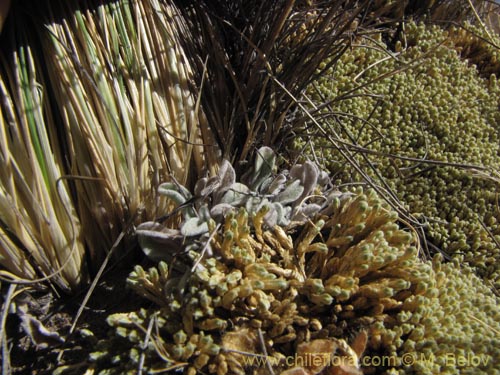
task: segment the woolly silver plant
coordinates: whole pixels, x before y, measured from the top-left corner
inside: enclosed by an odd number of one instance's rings
[[[262,147],[258,151],[254,166],[242,178],[242,182],[236,182],[236,172],[228,160],[223,161],[216,176],[202,178],[196,182],[193,194],[187,189],[175,181],[163,183],[159,187],[159,193],[174,201],[177,206],[171,214],[181,212],[183,219],[178,229],[167,228],[159,221],[149,221],[138,226],[136,230],[140,245],[146,255],[153,261],[171,261],[175,254],[203,251],[205,255],[210,255],[209,239],[211,232],[221,224],[228,213],[243,208],[250,215],[265,212],[264,225],[272,229],[277,225],[289,229],[302,224],[317,213],[329,208],[334,198],[338,198],[343,194],[331,189],[329,177],[326,172],[320,170],[314,162],[308,161],[302,164],[296,164],[290,169],[277,173],[277,156],[270,147]]]

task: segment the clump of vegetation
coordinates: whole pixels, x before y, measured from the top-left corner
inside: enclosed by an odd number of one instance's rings
[[[329,139],[310,127],[295,147],[316,154],[336,177],[336,183],[340,185],[368,177],[371,181],[383,187],[405,204],[408,211],[424,225],[429,252],[443,251],[446,255],[463,254],[465,261],[474,266],[479,274],[498,288],[500,280],[498,261],[500,256],[497,196],[499,162],[498,124],[500,120],[499,103],[499,84],[494,74],[487,80],[480,78],[474,68],[460,58],[454,48],[449,47],[448,33],[437,27],[407,23],[392,50],[382,41],[382,34],[357,39],[351,50],[314,85],[310,87],[309,94],[319,106],[315,112],[324,130],[331,135]],[[355,168],[341,156],[341,150],[346,150],[359,167]],[[341,145],[340,150],[334,146],[334,141]],[[307,147],[309,140],[314,147]]]
[[[156,193],[158,185],[170,175],[184,183],[204,172],[210,164],[217,165],[217,153],[203,119],[198,117],[194,95],[188,83],[193,73],[177,40],[179,33],[171,19],[176,12],[174,5],[151,1],[111,2],[87,1],[84,10],[64,1],[48,1],[34,6],[42,9],[36,19],[18,7],[13,7],[13,17],[3,31],[1,85],[3,100],[0,107],[2,126],[1,162],[4,168],[0,178],[1,222],[0,251],[3,277],[27,283],[42,277],[66,293],[72,293],[88,281],[88,275],[96,272],[106,254],[129,222],[138,222],[155,217],[157,209],[167,209]],[[204,144],[210,144],[211,153],[204,152]],[[44,54],[37,53],[41,45]]]
[[[479,19],[484,5],[479,1],[287,1],[161,1],[45,0],[36,5],[39,15],[13,2],[15,18],[5,23],[0,52],[1,132],[0,161],[6,166],[0,175],[0,277],[10,282],[1,318],[0,335],[4,373],[10,370],[5,326],[9,304],[35,346],[63,345],[55,375],[89,367],[87,372],[100,374],[158,372],[260,374],[399,374],[460,373],[464,367],[449,358],[481,357],[464,371],[489,374],[498,371],[500,319],[497,300],[488,285],[500,285],[498,266],[500,232],[496,194],[498,181],[498,40]],[[140,309],[108,315],[109,336],[104,339],[93,328],[76,330],[76,323],[119,241],[138,243],[126,233],[132,226],[151,267],[136,265],[126,281],[131,289],[150,301]],[[73,293],[86,284],[101,266],[66,338],[50,330],[28,310],[30,298],[15,285],[50,282],[55,292]],[[432,21],[480,21],[462,28],[441,29],[405,21],[409,19]],[[60,361],[67,347],[72,358],[77,340],[94,351],[85,362]],[[362,361],[375,355],[391,359],[383,364]],[[444,264],[440,256],[424,259],[432,252],[440,252],[454,261]],[[289,151],[289,138],[299,136]],[[309,360],[320,355],[320,363]]]
[[[406,368],[401,359],[404,353],[418,354],[420,349],[443,345],[446,341],[437,332],[444,311],[452,315],[458,312],[449,310],[459,303],[471,304],[476,297],[493,309],[497,301],[486,288],[476,290],[478,279],[468,280],[467,293],[450,296],[443,294],[450,283],[456,283],[453,266],[442,266],[437,258],[434,266],[418,259],[417,236],[408,228],[402,230],[396,222],[398,215],[371,190],[365,192],[360,188],[344,192],[318,187],[308,199],[319,208],[302,216],[302,220],[285,223],[273,220],[272,203],[261,196],[259,189],[247,191],[245,196],[261,200],[256,209],[248,211],[237,199],[224,217],[214,217],[207,220],[206,234],[190,231],[192,218],[184,216],[179,227],[185,232],[187,243],[172,247],[176,233],[162,231],[160,227],[144,233],[145,253],[170,260],[146,270],[138,265],[128,278],[131,288],[155,303],[155,307],[137,312],[114,314],[107,321],[116,331],[116,336],[99,344],[101,350],[93,355],[97,369],[113,364],[118,372],[129,371],[133,373],[140,366],[156,371],[182,367],[189,374],[198,372],[247,374],[265,371],[302,371],[317,375],[323,371],[340,371],[334,361],[325,361],[324,365],[314,368],[291,362],[286,358],[316,354],[321,348],[330,350],[332,356],[350,355],[350,372],[361,375],[363,353],[392,356],[391,371],[425,373],[420,362]],[[461,340],[471,328],[478,329],[483,322],[481,333],[472,342],[483,345],[470,349],[487,357],[485,370],[497,368],[494,358],[496,337],[488,327],[500,328],[498,311],[488,309],[480,311],[475,325],[463,313],[454,329]],[[257,162],[250,180],[274,181],[290,174],[285,171],[272,177],[262,160]],[[288,195],[304,182],[292,177],[284,181],[275,197]],[[241,191],[234,182],[222,185],[226,195]],[[227,181],[227,163],[217,180]],[[190,209],[195,213],[208,207],[201,205]],[[173,255],[184,260],[177,267]],[[208,211],[220,204],[214,200]],[[121,347],[121,355],[111,348]],[[213,189],[212,199],[220,193]],[[347,337],[357,337],[347,344]],[[448,271],[453,280],[446,280]]]
[[[429,374],[433,373],[452,374],[468,373],[483,374],[497,373],[500,369],[499,354],[500,313],[498,309],[499,300],[470,267],[462,265],[459,259],[446,263],[442,263],[442,257],[437,254],[432,263],[434,281],[425,296],[416,296],[405,301],[403,309],[396,317],[397,323],[390,328],[380,326],[380,337],[389,344],[391,355],[411,355],[413,364],[387,373],[400,374]]]
[[[246,3],[220,2],[215,16],[213,9],[202,1],[189,5],[154,0],[129,2],[89,0],[82,3],[48,0],[36,5],[37,17],[13,3],[10,21],[4,25],[2,51],[2,90],[7,100],[2,103],[3,128],[13,127],[13,134],[4,131],[4,157],[7,168],[1,182],[5,200],[2,216],[2,264],[5,269],[4,277],[25,283],[35,279],[52,280],[57,289],[70,294],[88,281],[87,274],[93,275],[116,240],[129,225],[154,218],[157,212],[166,209],[165,202],[157,194],[157,186],[171,177],[190,187],[202,175],[213,173],[222,156],[237,162],[237,168],[242,168],[257,146],[278,144],[282,133],[290,129],[288,115],[294,99],[313,78],[319,63],[327,57],[334,58],[342,53],[343,45],[349,37],[348,26],[363,9],[356,1],[346,0],[333,5],[314,6],[282,1],[267,5],[267,11]],[[244,25],[252,20],[267,26],[249,34]],[[302,29],[304,37],[299,44],[293,38],[304,24],[314,24],[314,31]],[[35,154],[28,162],[19,162],[15,150],[26,150],[28,155]],[[295,66],[300,61],[305,74],[295,75]],[[32,189],[34,193],[21,197],[19,192]]]
[[[60,178],[66,175],[64,154],[59,146],[58,131],[54,121],[54,115],[44,89],[48,83],[40,68],[40,60],[34,47],[30,45],[27,33],[22,27],[16,27],[16,37],[4,44],[1,61],[0,88],[2,99],[0,103],[0,162],[2,166],[0,174],[0,259],[2,277],[11,280],[35,280],[41,277],[65,291],[77,288],[87,277],[84,266],[84,240],[81,235],[81,224],[68,182]],[[9,53],[6,57],[5,46],[10,46]]]

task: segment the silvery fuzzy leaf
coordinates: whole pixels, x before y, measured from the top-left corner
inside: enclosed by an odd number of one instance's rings
[[[271,173],[276,161],[276,156],[273,150],[269,147],[263,145],[257,152],[255,163],[255,171],[269,171],[268,174]]]
[[[191,192],[186,187],[182,185],[177,182],[175,182],[178,187],[180,193],[187,199],[191,199],[193,196]]]
[[[320,170],[318,180],[318,184],[322,186],[323,187],[329,184],[331,181],[328,173],[322,170]]]
[[[255,212],[262,206],[261,203],[262,201],[259,199],[255,197],[249,197],[249,198],[245,203],[245,208],[248,213],[251,214]],[[268,202],[267,200],[264,201]]]
[[[285,216],[288,220],[290,218],[292,210],[292,207],[290,206],[284,206],[284,218]]]
[[[211,208],[210,213],[211,217],[215,219],[216,222],[219,222],[223,220],[227,213],[235,209],[236,208],[232,205],[227,203],[221,203],[216,205]]]
[[[320,173],[319,169],[316,164],[310,161],[307,161],[303,164],[298,164],[292,167],[289,174],[292,179],[299,179],[304,186],[308,180],[311,181],[317,182]]]
[[[210,178],[205,177],[198,180],[195,185],[194,192],[195,196],[198,197],[206,197],[209,195],[220,186],[220,178],[219,176],[215,176]]]
[[[266,194],[266,193],[268,190],[274,179],[272,176],[268,176],[268,177],[261,180],[260,181],[257,188],[257,191],[262,194]]]
[[[257,191],[265,180],[272,175],[274,169],[276,164],[276,156],[274,152],[271,148],[265,146],[260,148],[257,152],[256,158],[254,166],[253,173],[250,180],[250,185],[253,191]]]
[[[242,205],[249,199],[249,195],[250,189],[245,185],[241,183],[234,183],[230,188],[224,195],[220,201],[220,203],[230,204],[235,207]]]
[[[307,161],[303,164],[295,165],[290,171],[290,176],[294,179],[299,179],[304,187],[304,190],[300,198],[300,201],[307,196],[313,191],[317,184],[319,175],[319,169],[314,162]]]
[[[301,210],[305,216],[311,217],[321,210],[322,206],[318,204],[314,203],[311,203],[304,206],[302,206]]]
[[[207,221],[211,219],[210,211],[207,204],[205,204],[201,206],[198,211],[200,220],[203,221]]]
[[[275,195],[279,193],[283,188],[286,182],[286,176],[282,174],[279,174],[279,175],[275,177],[273,181],[271,183],[268,189],[268,194],[273,195]]]
[[[200,197],[203,195],[201,194],[204,188],[206,187],[208,179],[207,177],[202,177],[204,178],[200,178],[196,183],[194,189],[194,194],[196,197]]]
[[[279,217],[278,211],[276,209],[275,205],[271,205],[271,208],[264,218],[264,223],[270,228],[274,228],[276,225],[278,221]]]
[[[303,182],[304,178],[304,169],[303,164],[296,164],[290,169],[289,173],[289,177],[294,180],[297,179],[302,182]]]
[[[218,174],[220,181],[219,192],[223,192],[229,190],[236,181],[236,174],[234,168],[228,160],[224,159],[219,169]]]
[[[284,205],[294,202],[300,197],[304,191],[304,188],[299,180],[295,180],[289,185],[280,193],[276,196],[275,201],[276,201]]]
[[[313,191],[317,184],[320,173],[319,174],[319,169],[316,165],[316,164],[309,161],[307,161],[304,165],[304,173],[305,181],[303,182],[305,195],[308,195]]]
[[[291,208],[290,206],[283,206],[282,204],[278,203],[274,202],[276,203],[273,203],[273,206],[276,211],[278,215],[277,222],[277,224],[281,226],[285,226],[289,224],[290,220],[289,219]]]
[[[193,236],[197,236],[202,234],[208,232],[208,224],[206,220],[204,220],[194,217],[196,218],[187,219],[181,227],[180,231],[182,235],[188,237]]]
[[[183,237],[179,230],[171,229],[164,226],[156,222],[146,222],[141,224],[137,227],[136,232],[141,249],[149,259],[157,262],[162,260],[169,261],[172,257],[172,255],[182,250]]]
[[[215,176],[208,179],[203,189],[200,190],[198,197],[203,197],[203,198],[208,196],[211,194],[221,186],[221,180],[219,176]]]
[[[184,203],[192,197],[191,193],[185,188],[181,185],[174,183],[170,182],[166,182],[159,185],[158,189],[158,193],[166,196],[171,199],[176,203],[180,205]]]

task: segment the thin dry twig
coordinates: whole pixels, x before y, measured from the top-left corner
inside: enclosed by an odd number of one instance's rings
[[[354,144],[338,139],[337,141],[342,144],[346,147],[353,150],[357,151],[361,153],[368,154],[390,158],[397,159],[414,162],[422,164],[427,164],[446,167],[452,167],[469,170],[478,171],[491,171],[491,168],[489,167],[473,164],[450,162],[441,161],[437,160],[421,158],[408,157],[390,153],[381,152],[365,148],[365,147]],[[325,148],[337,148],[334,146],[322,146]]]
[[[2,310],[0,320],[0,336],[2,351],[2,374],[9,375],[11,374],[10,357],[10,353],[8,347],[7,336],[5,331],[7,316],[9,312],[11,302],[16,289],[18,285],[10,284],[7,292],[5,296]]]
[[[500,48],[500,47],[496,46],[494,42],[494,40],[488,29],[481,18],[476,9],[474,5],[471,0],[467,0],[468,3],[476,19],[480,25],[481,27],[485,32],[488,37],[490,42],[497,48]]]
[[[210,234],[205,244],[198,257],[194,263],[191,269],[191,273],[195,272],[199,264],[203,258],[206,252],[210,246],[210,243],[214,237],[221,225],[220,223],[219,223]]]
[[[151,334],[156,317],[155,313],[150,319],[144,340],[142,344],[140,345],[141,353],[139,360],[138,367],[138,375],[142,375],[143,371],[143,368],[146,354],[145,350],[147,349],[151,336]]]
[[[268,358],[268,354],[264,338],[262,331],[259,327],[257,332],[260,344],[266,360],[266,366],[270,374],[273,375],[275,374],[271,364]]]
[[[86,306],[87,303],[95,289],[110,259],[114,252],[119,246],[121,242],[125,236],[130,230],[137,214],[130,218],[129,221],[115,241],[106,256],[98,271],[83,300],[80,307],[77,312],[74,319],[68,335],[71,335],[76,327],[78,320]]]
[[[333,128],[332,133],[335,138],[334,138],[327,132],[325,130],[311,114],[308,109],[293,96],[293,94],[288,91],[285,86],[274,77],[271,78],[289,95],[291,96],[296,103],[316,127],[316,128],[332,145],[336,149],[337,149],[344,159],[350,161],[353,167],[373,189],[387,201],[400,215],[404,217],[406,221],[413,223],[413,225],[418,226],[419,222],[407,211],[397,197],[392,194],[390,200],[386,193],[385,196],[379,186],[373,182],[371,178],[367,175],[361,167],[350,154],[350,149],[344,145],[339,136]]]
[[[115,251],[119,246],[125,235],[129,232],[138,213],[130,218],[127,224],[121,232],[108,252],[98,271],[91,284],[88,291],[85,296],[74,318],[68,334],[68,337],[72,335],[75,329],[79,319],[85,308],[98,283],[108,263]],[[65,351],[61,351],[58,357],[58,361],[60,361],[64,352]],[[65,342],[68,342],[67,337]]]
[[[499,336],[500,336],[500,331],[497,330],[490,325],[474,316],[475,315],[469,314],[468,315],[469,317],[483,325],[487,328],[493,331],[494,332]]]

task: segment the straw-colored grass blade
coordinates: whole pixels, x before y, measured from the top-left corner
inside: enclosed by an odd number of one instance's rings
[[[84,249],[80,239],[80,224],[75,212],[66,182],[58,180],[64,173],[64,164],[60,151],[55,127],[47,100],[43,77],[37,70],[38,65],[31,48],[24,38],[24,34],[20,33],[20,39],[13,41],[12,55],[2,56],[3,67],[0,84],[1,105],[0,162],[2,166],[0,190],[0,254],[3,267],[15,277],[31,279],[51,275],[51,281],[65,291],[76,288],[82,279],[82,261]]]
[[[33,279],[49,277],[62,289],[68,291],[76,288],[85,277],[87,268],[96,270],[108,250],[130,218],[135,217],[137,222],[155,218],[168,211],[169,202],[156,194],[160,183],[173,177],[181,183],[188,185],[217,166],[219,154],[213,146],[213,137],[203,114],[199,112],[194,92],[200,83],[192,80],[193,74],[177,39],[182,38],[173,19],[179,15],[172,4],[155,0],[106,2],[82,1],[75,3],[63,0],[45,1],[38,17],[32,20],[29,39],[20,25],[31,18],[24,12],[8,35],[20,35],[22,40],[12,40],[12,49],[5,49],[0,85],[1,103],[0,161],[4,167],[0,172],[0,261],[5,270],[3,274],[18,278]],[[83,258],[86,250],[92,263],[85,265]],[[33,52],[34,46],[41,46],[43,53]]]
[[[207,165],[207,159],[216,165],[213,149],[209,160],[204,156],[205,148],[193,144],[203,144],[195,100],[189,80],[192,73],[175,38],[178,31],[173,28],[174,10],[170,5],[152,1],[140,1],[97,3],[89,2],[80,10],[70,11],[63,2],[53,2],[54,13],[61,12],[66,16],[60,22],[58,17],[48,22],[46,35],[42,39],[46,58],[55,62],[48,67],[54,88],[58,109],[63,114],[65,130],[71,150],[71,173],[81,179],[75,181],[80,215],[84,229],[86,242],[95,254],[100,254],[112,244],[126,221],[139,211],[144,214],[137,216],[138,221],[158,217],[157,212],[165,212],[167,202],[157,196],[156,190],[158,185],[172,176],[184,184],[194,180],[213,165]]]

